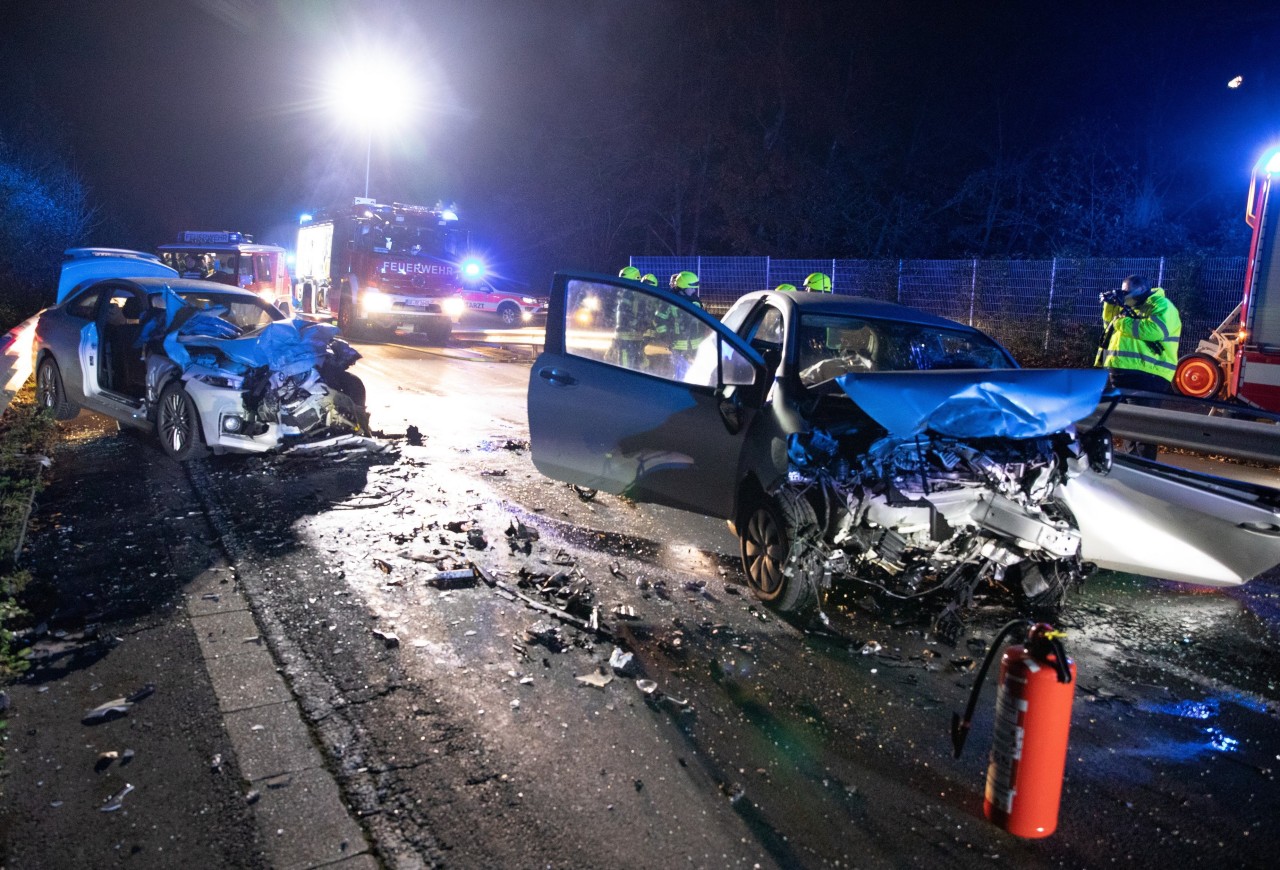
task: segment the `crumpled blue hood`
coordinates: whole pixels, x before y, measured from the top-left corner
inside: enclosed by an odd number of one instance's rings
[[[957,438],[1003,437],[1016,439],[1037,438],[1060,431],[1093,412],[1099,402],[1108,377],[1103,369],[1012,369],[1008,370],[849,373],[834,379],[855,403],[893,436],[906,437],[927,432]]]

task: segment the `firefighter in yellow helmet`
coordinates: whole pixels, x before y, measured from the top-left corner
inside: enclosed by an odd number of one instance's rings
[[[789,283],[781,283],[775,288],[775,292],[796,292],[797,290],[796,285]]]
[[[639,278],[640,282],[657,288],[658,284],[657,276],[653,273],[646,273]]]
[[[813,292],[828,293],[832,293],[832,282],[829,276],[820,272],[815,272],[807,276],[804,281],[802,286],[804,291]]]
[[[634,281],[639,281],[641,277],[641,273],[636,267],[629,265],[622,268],[618,273],[618,277]]]
[[[655,337],[670,349],[675,378],[683,380],[702,337],[703,331],[696,319],[672,305],[660,306],[655,315]],[[669,278],[670,290],[688,299],[695,307],[702,308],[700,300],[699,278],[695,273],[686,270],[675,273]]]
[[[652,325],[651,307],[645,294],[620,288],[616,291],[614,343],[606,355],[607,361],[632,370],[642,370],[648,367],[645,355],[645,335]],[[638,268],[628,265],[619,271],[619,278],[640,282],[642,278]]]

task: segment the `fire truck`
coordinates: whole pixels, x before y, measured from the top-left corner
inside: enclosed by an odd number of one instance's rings
[[[352,203],[301,217],[296,256],[297,295],[302,316],[334,317],[346,335],[388,338],[401,326],[425,333],[430,342],[446,344],[454,322],[467,307],[462,296],[468,236],[454,210],[441,204],[431,207],[395,203],[381,204],[370,198],[355,197]]]
[[[1239,401],[1270,411],[1280,411],[1280,251],[1280,199],[1273,200],[1273,181],[1280,176],[1280,147],[1268,151],[1254,167],[1246,209],[1246,221],[1252,230],[1242,301],[1208,338],[1199,342],[1197,349],[1180,360],[1174,378],[1175,388],[1185,395],[1197,398],[1220,398]]]
[[[274,304],[287,314],[293,314],[296,307],[284,248],[272,245],[255,244],[251,236],[242,232],[189,230],[180,233],[177,243],[162,245],[157,249],[163,262],[179,272],[180,277],[207,279],[253,291],[266,301]]]

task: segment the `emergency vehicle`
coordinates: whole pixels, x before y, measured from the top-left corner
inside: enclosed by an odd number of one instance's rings
[[[355,197],[351,203],[301,217],[296,256],[296,291],[303,316],[334,317],[346,335],[389,338],[401,326],[425,333],[431,343],[446,344],[454,321],[466,310],[466,301],[459,295],[464,287],[463,264],[467,257],[467,234],[454,210],[441,204],[431,207],[398,203],[382,204],[370,198]]]
[[[272,245],[255,244],[251,236],[242,232],[189,230],[181,233],[177,243],[162,245],[157,249],[163,262],[178,272],[180,277],[204,279],[242,288],[258,294],[264,301],[274,304],[287,315],[294,314],[296,306],[284,248]]]
[[[483,277],[484,266],[482,262],[473,259],[463,263],[464,287],[461,294],[466,304],[467,312],[495,316],[500,319],[504,326],[513,327],[535,324],[544,324],[547,312],[547,300],[517,291],[500,289]]]
[[[1178,391],[1190,397],[1234,399],[1270,411],[1280,411],[1280,251],[1280,200],[1273,200],[1273,182],[1280,174],[1280,147],[1265,153],[1253,170],[1246,210],[1246,221],[1252,230],[1242,301],[1208,339],[1201,340],[1196,350],[1179,361],[1173,382]]]

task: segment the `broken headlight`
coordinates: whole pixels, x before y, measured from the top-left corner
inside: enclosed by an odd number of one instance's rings
[[[244,378],[226,375],[202,374],[197,374],[191,378],[207,385],[221,388],[238,390],[242,388]]]

